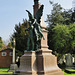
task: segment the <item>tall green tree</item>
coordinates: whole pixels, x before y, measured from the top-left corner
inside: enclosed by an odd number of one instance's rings
[[[52,6],[53,7],[51,11],[51,12],[52,13],[47,15],[47,20],[46,21],[48,24],[48,32],[49,30],[48,35],[48,41],[49,49],[54,49],[53,46],[54,42],[52,40],[52,35],[55,33],[51,30],[55,27],[53,26],[56,26],[57,24],[62,25],[60,24],[69,25],[72,23],[72,18],[71,20],[72,14],[72,9],[66,10],[62,8],[64,7],[61,7],[61,5],[57,3],[53,3],[51,0],[50,3]]]
[[[24,52],[25,49],[26,51],[27,47],[27,42],[28,36],[28,32],[25,32],[25,28],[28,28],[29,25],[26,19],[24,20],[23,18],[23,23],[22,24],[20,23],[15,25],[15,31],[13,35],[13,36],[16,40],[16,49],[17,55],[21,56]]]
[[[55,25],[58,24],[64,24],[68,25],[73,22],[71,21],[72,13],[72,9],[67,10],[63,8],[60,4],[56,3],[53,3],[51,0],[50,3],[52,6],[51,14],[48,14],[47,16],[47,20],[46,20],[49,26]]]
[[[61,25],[63,24],[59,25],[58,24],[55,26],[54,27],[52,30],[53,32],[52,38],[53,46],[52,44],[53,48],[53,52],[56,56],[57,54],[58,60],[63,57],[64,54],[68,53],[75,54],[75,24],[70,24],[69,26],[67,25]]]
[[[49,49],[52,49],[53,51],[53,53],[57,54],[58,57],[62,57],[63,55],[64,54],[69,52],[72,53],[74,52],[74,48],[73,50],[74,46],[74,42],[71,41],[74,40],[73,37],[74,36],[70,34],[72,33],[71,26],[73,26],[72,23],[74,23],[73,19],[74,21],[74,16],[72,16],[75,15],[74,13],[73,15],[73,13],[72,9],[67,10],[62,7],[61,6],[60,4],[52,2],[51,0],[50,3],[52,5],[52,9],[50,14],[47,15],[47,20],[46,21],[48,24],[48,43]],[[73,27],[72,29],[74,30]]]
[[[53,47],[53,43],[52,39],[53,31],[52,30],[55,25],[59,24],[63,24],[64,20],[62,9],[63,11],[63,9],[60,4],[56,3],[53,3],[51,0],[50,3],[52,6],[51,14],[47,15],[47,20],[46,21],[48,24],[48,32],[49,30],[48,35],[48,41],[49,49],[53,49],[51,50],[55,49]]]
[[[52,28],[53,33],[51,41],[53,42],[52,49],[53,47],[52,51],[53,49],[53,53],[57,55],[59,59],[59,55],[61,58],[64,54],[68,53],[75,54],[75,24],[71,24],[68,26],[69,25],[64,25],[60,24],[62,25],[56,24],[58,25],[54,26],[53,30]]]
[[[63,9],[60,4],[56,3],[53,3],[51,0],[50,3],[52,6],[51,14],[47,15],[47,23],[50,25],[48,26],[52,25],[56,25],[58,23],[63,23],[64,20],[63,15],[62,9],[63,11]]]

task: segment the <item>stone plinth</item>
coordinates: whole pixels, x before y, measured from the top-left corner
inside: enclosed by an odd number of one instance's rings
[[[18,73],[18,75],[64,75],[64,72],[62,71],[61,70],[57,65],[57,59],[54,55],[53,56],[51,52],[53,51],[47,49],[45,50],[40,49],[39,51],[33,52],[35,51],[31,52],[25,52],[25,53],[20,59],[20,65],[19,69],[17,69],[16,73]]]
[[[13,73],[17,70],[15,69],[19,69],[18,68],[17,64],[12,64],[11,63],[9,72],[13,72]]]
[[[64,72],[62,71],[61,70],[57,65],[57,58],[53,55],[50,53],[53,51],[46,49],[48,50],[41,50],[36,52],[37,56],[36,54],[37,59],[36,57],[37,63],[37,75],[64,75]]]
[[[25,52],[25,53],[20,59],[20,65],[19,69],[16,70],[16,72],[20,75],[37,75],[36,71],[37,73],[36,68],[37,70],[36,65],[36,56],[34,51],[30,52]]]

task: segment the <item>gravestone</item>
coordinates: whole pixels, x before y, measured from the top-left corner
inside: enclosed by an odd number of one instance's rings
[[[66,60],[66,66],[68,67],[72,67],[73,65],[72,55],[70,53],[68,54],[67,54],[65,58]]]
[[[50,50],[48,49],[47,40],[47,32],[49,31],[45,30],[46,28],[46,26],[43,20],[42,16],[41,15],[41,20],[40,24],[42,28],[42,33],[45,39],[43,41],[43,38],[41,39],[40,44],[40,49],[39,49],[32,51],[25,51],[24,55],[20,58],[20,67],[16,70],[16,74],[17,73],[20,75],[64,75],[64,73],[57,65],[57,57],[54,55],[52,55],[52,50]],[[33,6],[34,12],[34,16],[36,14],[38,10],[42,8],[41,6],[42,6],[39,1],[40,0],[34,0],[34,5]],[[30,15],[31,15],[29,11],[27,11]]]

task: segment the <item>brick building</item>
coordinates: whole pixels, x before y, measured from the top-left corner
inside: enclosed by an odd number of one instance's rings
[[[11,49],[4,49],[6,50],[1,50],[0,53],[0,68],[6,68],[10,67],[10,65],[12,62],[12,57],[13,53],[12,55],[13,50]]]

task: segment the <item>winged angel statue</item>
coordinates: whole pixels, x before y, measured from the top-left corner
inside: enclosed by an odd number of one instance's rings
[[[38,10],[34,16],[32,16],[32,15],[27,9],[26,11],[28,12],[29,20],[29,28],[25,29],[25,31],[29,31],[29,35],[27,43],[27,50],[33,50],[31,51],[35,50],[40,49],[41,45],[40,43],[43,36],[43,39],[45,39],[42,33],[42,28],[40,24],[41,21],[40,21],[43,11],[43,9],[44,5],[41,5],[41,6]]]

